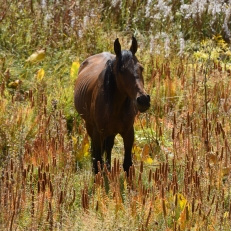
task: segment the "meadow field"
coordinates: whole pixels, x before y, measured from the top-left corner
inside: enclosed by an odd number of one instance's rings
[[[91,0],[1,0],[0,11],[0,230],[107,230],[136,231],[153,230],[173,231],[178,230],[206,231],[231,230],[231,129],[231,80],[231,0],[217,0],[208,1],[204,0]],[[103,168],[97,175],[92,174],[91,153],[91,143],[86,131],[84,122],[75,110],[73,102],[74,84],[81,62],[91,55],[105,51],[113,52],[114,39],[119,38],[123,50],[130,48],[132,35],[136,37],[139,47],[136,55],[144,67],[145,88],[151,97],[151,107],[147,112],[138,114],[135,120],[135,141],[133,149],[133,164],[128,178],[123,171],[123,143],[120,136],[116,136],[112,157],[112,168],[110,172]]]

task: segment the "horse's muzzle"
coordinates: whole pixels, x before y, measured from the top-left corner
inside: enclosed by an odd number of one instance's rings
[[[141,95],[136,98],[137,109],[141,112],[145,112],[150,106],[150,96],[148,95]]]

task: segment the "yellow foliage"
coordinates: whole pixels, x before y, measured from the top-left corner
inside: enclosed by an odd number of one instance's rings
[[[194,56],[196,59],[197,60],[203,61],[212,60],[217,61],[222,57],[220,56],[224,55],[228,57],[231,57],[231,53],[228,45],[223,39],[221,35],[217,35],[213,37],[213,40],[209,40],[209,39],[201,41],[201,49],[198,51],[194,52]]]
[[[227,210],[224,214],[224,218],[228,218],[229,216],[229,212]]]
[[[42,61],[45,57],[45,51],[46,50],[43,49],[39,50],[33,53],[26,61],[27,62],[36,63]]]
[[[217,46],[225,50],[228,49],[229,49],[228,44],[224,41],[223,37],[219,34],[215,36],[213,36],[213,38]]]
[[[180,208],[180,215],[178,220],[178,224],[179,224],[182,230],[185,230],[187,223],[187,222],[189,219],[189,212],[190,208],[189,204],[187,200],[182,194],[179,193],[176,195],[178,199],[178,208]]]
[[[136,159],[138,161],[142,161],[147,164],[151,164],[153,163],[153,159],[151,158],[149,154],[150,150],[150,148],[148,144],[145,144],[142,150],[139,146],[135,145],[134,144],[133,149],[132,151],[134,155],[134,159]]]
[[[85,157],[89,155],[89,145],[90,147],[89,143],[90,142],[86,143],[83,147],[83,154]]]
[[[182,211],[185,207],[187,203],[187,201],[183,195],[179,193],[177,194],[178,198],[178,202],[180,206],[180,207]]]
[[[142,150],[139,146],[135,145],[134,144],[132,151],[134,155],[135,159],[140,160],[141,160],[141,156],[140,155],[142,151]]]
[[[39,71],[38,69],[37,76],[37,81],[40,81],[44,78],[45,72],[43,68],[42,67]]]
[[[74,151],[77,151],[77,138],[73,136],[72,137],[73,147]]]
[[[221,50],[218,46],[217,48],[213,48],[211,52],[211,58],[210,56],[211,60],[217,60],[219,58]]]
[[[153,160],[149,155],[148,159],[147,157],[144,162],[147,164],[153,164],[154,161]]]
[[[77,76],[80,65],[79,61],[74,61],[76,62],[73,62],[71,67],[70,74],[71,79],[75,79]]]
[[[231,51],[229,50],[228,49],[225,53],[227,56],[231,57]]]
[[[125,178],[124,183],[124,187],[126,190],[127,186],[127,182]]]
[[[84,158],[82,157],[87,157],[89,154],[89,149],[90,145],[89,140],[87,134],[82,141],[81,145],[78,144],[78,141],[76,137],[72,136],[73,148],[73,149],[76,153],[76,158],[79,162],[80,161]]]
[[[198,60],[204,60],[204,61],[208,59],[209,55],[203,52],[199,51],[198,51],[194,53],[194,57]]]
[[[10,88],[16,89],[19,85],[21,82],[21,80],[16,80],[14,81],[9,83],[8,86]]]

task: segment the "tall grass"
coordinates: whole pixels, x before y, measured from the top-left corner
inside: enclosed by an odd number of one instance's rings
[[[227,1],[136,1],[64,1],[22,1],[3,1],[0,7],[0,170],[0,229],[5,230],[171,230],[229,230],[231,214],[230,181],[230,135],[231,131],[230,108],[230,73],[231,57],[229,40],[230,36],[230,7]],[[75,111],[73,104],[73,87],[80,62],[90,55],[103,51],[113,51],[113,40],[119,36],[123,48],[130,47],[131,35],[136,35],[139,45],[137,55],[145,70],[145,87],[151,96],[151,108],[147,113],[138,115],[134,124],[136,137],[133,152],[134,165],[130,170],[129,178],[122,170],[123,150],[121,138],[117,135],[113,154],[114,161],[110,173],[105,167],[95,176],[91,172],[90,143],[83,122]],[[30,55],[37,51],[43,54],[34,61]]]

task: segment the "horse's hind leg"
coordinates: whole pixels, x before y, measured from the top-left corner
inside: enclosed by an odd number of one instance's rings
[[[98,172],[98,161],[100,161],[102,167],[102,151],[101,146],[102,148],[100,134],[98,132],[92,125],[86,122],[86,128],[88,133],[91,138],[91,151],[93,167],[93,171],[94,171],[96,175]]]
[[[115,135],[111,135],[111,136],[106,137],[104,141],[104,145],[103,147],[106,153],[106,162],[107,168],[110,172],[111,168],[111,153],[114,143],[114,141]]]
[[[92,139],[92,153],[93,165],[93,169],[95,173],[96,174],[97,174],[99,170],[98,167],[98,161],[100,162],[101,168],[102,166],[102,150],[101,146],[102,148],[101,138],[99,132],[95,129],[93,130]]]
[[[128,176],[129,172],[129,169],[131,165],[132,167],[132,155],[131,155],[134,139],[134,131],[133,126],[130,130],[125,133],[121,134],[122,138],[123,138],[124,144],[125,153],[123,167],[124,171],[128,172],[127,173]]]

